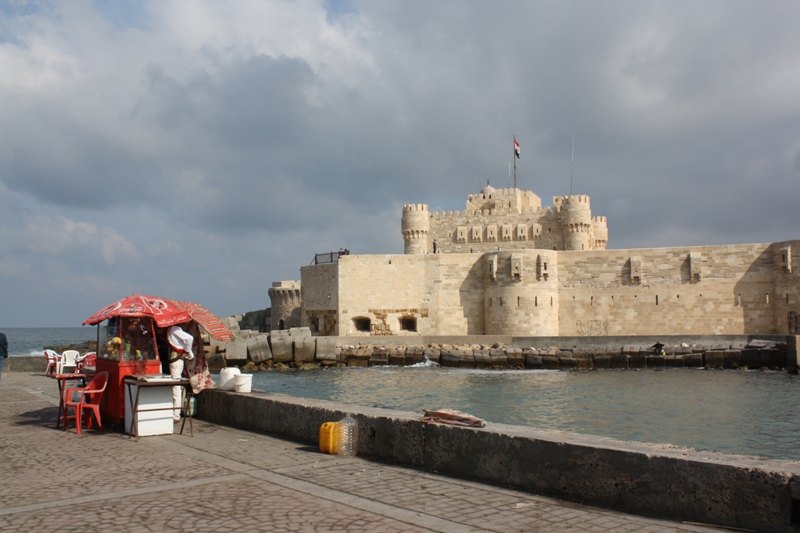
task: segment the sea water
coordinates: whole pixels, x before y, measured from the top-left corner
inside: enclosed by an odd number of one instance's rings
[[[349,404],[412,411],[421,415],[424,409],[450,408],[466,412],[492,422],[605,436],[623,440],[671,444],[778,459],[800,460],[800,411],[794,407],[800,403],[800,377],[781,372],[688,369],[596,370],[471,370],[419,365],[411,367],[334,368],[303,371],[263,372],[254,375],[252,388],[295,396],[328,400]],[[42,355],[45,346],[83,343],[96,338],[96,327],[75,328],[7,328],[0,330],[8,336],[10,355]]]
[[[53,328],[4,328],[0,331],[7,336],[10,356],[20,356],[43,355],[43,351],[46,346],[55,346],[75,344],[80,344],[90,340],[97,340],[97,328],[93,326],[83,327]]]
[[[267,372],[254,374],[253,388],[300,397],[316,398],[350,404],[412,411],[422,415],[423,410],[446,408],[459,410],[492,422],[605,436],[622,440],[680,445],[703,449],[781,459],[800,460],[800,411],[794,407],[800,402],[800,377],[783,372],[688,369],[568,370],[477,370],[434,367],[351,367],[301,371]]]

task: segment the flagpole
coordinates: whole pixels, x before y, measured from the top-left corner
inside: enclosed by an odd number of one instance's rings
[[[516,160],[517,156],[516,145],[516,139],[514,134],[513,138],[513,142],[514,141],[512,146],[513,148],[512,158],[514,162],[513,174],[514,184],[514,189],[517,189],[517,167]]]

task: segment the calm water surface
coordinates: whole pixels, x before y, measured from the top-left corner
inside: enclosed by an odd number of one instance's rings
[[[606,436],[624,440],[684,445],[696,448],[782,459],[800,460],[800,410],[794,408],[800,401],[800,379],[784,372],[716,371],[695,369],[579,371],[535,370],[515,371],[454,369],[437,367],[351,368],[307,371],[269,372],[254,375],[253,387],[267,391],[352,404],[421,412],[425,409],[449,408],[463,411],[493,422]]]

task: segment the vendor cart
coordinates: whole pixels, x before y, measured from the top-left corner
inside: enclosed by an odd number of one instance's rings
[[[125,417],[125,376],[136,375],[161,374],[162,370],[161,352],[167,349],[163,346],[160,350],[161,330],[177,324],[195,337],[196,354],[193,360],[186,362],[186,370],[194,393],[214,386],[209,374],[199,327],[203,327],[213,338],[223,341],[231,341],[234,335],[221,321],[199,304],[142,295],[132,295],[102,309],[84,321],[83,325],[98,325],[96,372],[109,371],[109,380],[101,405],[101,416],[104,424],[120,426]]]

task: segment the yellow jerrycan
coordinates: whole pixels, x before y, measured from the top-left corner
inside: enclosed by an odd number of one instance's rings
[[[337,454],[338,450],[339,425],[338,422],[324,422],[320,428],[319,443],[319,447],[321,452],[329,454]]]

